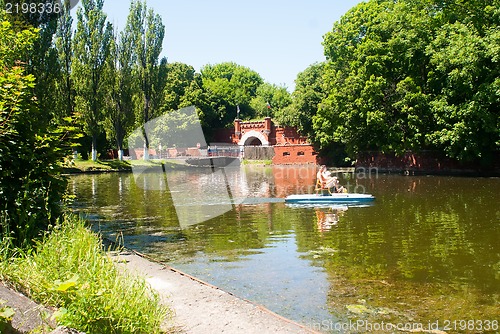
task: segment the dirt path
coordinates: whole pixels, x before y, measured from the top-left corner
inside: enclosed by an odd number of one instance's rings
[[[217,333],[242,333],[247,334],[255,333],[259,334],[270,333],[317,333],[309,328],[275,314],[263,307],[237,297],[220,289],[174,269],[148,260],[132,252],[123,252],[118,255],[120,264],[133,273],[137,273],[145,277],[151,286],[159,292],[162,299],[175,312],[173,324],[178,333],[198,334]],[[172,326],[172,323],[166,325]]]

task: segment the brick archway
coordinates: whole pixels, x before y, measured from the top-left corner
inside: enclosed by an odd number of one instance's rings
[[[241,138],[238,143],[238,145],[243,146],[247,145],[255,139],[259,139],[262,144],[262,146],[269,146],[269,142],[267,136],[266,136],[260,132],[255,130],[251,130],[251,131],[246,132]]]

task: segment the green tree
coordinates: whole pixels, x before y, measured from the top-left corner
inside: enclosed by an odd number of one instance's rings
[[[110,54],[110,47],[113,36],[113,31],[112,26],[107,20],[107,15],[102,11],[104,0],[82,0],[82,7],[78,8],[77,15],[77,26],[73,42],[73,49],[74,55],[72,65],[72,76],[76,93],[75,104],[76,111],[81,114],[81,118],[84,123],[84,130],[92,139],[92,160],[97,160],[97,140],[98,136],[102,131],[102,125],[104,114],[106,90],[109,89],[104,73],[106,69],[107,60]]]
[[[55,113],[57,113],[54,92],[55,92],[56,82],[60,72],[58,60],[57,52],[52,41],[57,27],[57,20],[54,19],[40,25],[37,39],[34,43],[29,63],[28,70],[36,78],[35,93],[38,99],[39,108],[44,111],[44,119],[48,122],[52,119]]]
[[[321,102],[326,96],[323,86],[323,76],[325,64],[323,63],[316,63],[311,65],[302,72],[298,74],[294,84],[296,84],[294,92],[292,94],[292,100],[293,100],[291,109],[292,117],[290,125],[295,126],[304,134],[307,135],[314,140],[314,134],[312,121],[317,112],[319,106]]]
[[[167,79],[165,84],[163,100],[161,107],[161,113],[170,112],[186,107],[195,106],[199,119],[206,135],[210,137],[213,129],[207,125],[213,123],[214,119],[214,113],[206,91],[203,86],[201,75],[195,72],[195,69],[190,65],[178,62],[167,64]]]
[[[38,29],[38,38],[34,41],[33,46],[29,53],[29,57],[26,68],[27,73],[33,74],[36,79],[34,88],[38,101],[38,107],[45,112],[40,115],[47,125],[54,120],[54,115],[59,114],[58,101],[57,82],[61,72],[56,49],[53,42],[54,35],[58,26],[58,11],[64,8],[57,3],[54,11],[49,14],[48,12],[40,13],[34,10],[32,6],[39,2],[29,0],[18,1],[21,9],[26,9],[22,6],[27,6],[28,10],[21,10],[12,9],[8,16],[9,20],[13,23],[14,30],[21,30],[33,27]],[[1,8],[7,8],[4,4]],[[46,6],[52,6],[55,4],[49,4]],[[16,5],[12,2],[8,3]]]
[[[151,117],[158,117],[161,113],[161,107],[164,101],[165,87],[167,82],[168,74],[168,66],[167,59],[168,58],[164,57],[160,59],[159,63],[154,72],[152,84],[152,88],[151,101],[150,111]]]
[[[250,106],[255,112],[255,117],[262,118],[269,116],[274,118],[279,123],[283,125],[291,125],[293,122],[293,114],[289,107],[292,102],[291,96],[285,87],[267,83],[263,83],[257,88],[255,97],[250,102]]]
[[[56,83],[56,87],[59,118],[64,117],[68,117],[74,115],[74,87],[71,76],[71,71],[73,55],[72,42],[73,34],[72,29],[73,19],[70,12],[68,3],[63,8],[64,11],[58,20],[57,30],[55,36],[55,45],[58,57],[58,64],[60,68],[58,79]]]
[[[434,1],[373,1],[355,6],[335,24],[333,30],[325,35],[324,44],[327,61],[323,78],[327,95],[313,120],[313,127],[323,148],[335,142],[344,144],[352,157],[362,150],[374,150],[401,153],[407,150],[436,149],[449,156],[464,160],[488,159],[492,151],[498,148],[498,97],[497,93],[498,81],[498,7],[486,1],[475,1],[466,3]]]
[[[118,156],[119,160],[123,160],[123,149],[124,139],[129,133],[135,121],[134,106],[133,97],[138,88],[137,81],[133,74],[133,69],[134,63],[132,37],[126,31],[120,32],[119,39],[113,38],[111,45],[111,55],[108,62],[108,72],[110,87],[108,99],[108,110],[106,120],[108,133],[114,138],[118,152]]]
[[[190,81],[189,85],[185,88],[183,96],[181,96],[179,103],[179,108],[182,108],[191,106],[195,106],[197,114],[202,126],[205,135],[210,141],[216,129],[211,125],[218,124],[218,119],[213,107],[214,105],[210,99],[209,94],[203,86],[203,80],[201,74],[197,73],[194,73],[193,80]]]
[[[136,61],[136,73],[139,83],[142,105],[140,112],[141,125],[145,124],[149,121],[157,116],[166,78],[166,61],[164,58],[159,64],[159,57],[162,50],[162,46],[165,32],[165,27],[160,16],[154,13],[153,9],[147,9],[146,1],[132,0],[130,8],[130,12],[128,16],[125,31],[131,36],[133,43],[133,54]],[[144,159],[148,159],[149,140],[144,130],[143,133],[145,145],[144,150]]]
[[[256,72],[248,68],[232,62],[219,63],[221,64],[204,66],[201,70],[201,74],[203,82],[203,87],[206,92],[208,99],[211,101],[212,109],[215,114],[213,118],[213,123],[209,126],[216,127],[223,127],[232,123],[236,116],[237,106],[240,106],[240,118],[252,118],[254,115],[254,111],[250,106],[251,99],[256,96],[258,87],[263,83],[261,76]]]
[[[195,71],[192,66],[178,62],[167,64],[167,78],[164,90],[164,100],[162,105],[163,111],[172,111],[181,108],[181,104],[185,95],[195,78]]]
[[[328,62],[325,77],[328,94],[314,121],[314,128],[318,130],[320,142],[324,145],[332,141],[344,143],[350,153],[354,155],[361,150],[375,149],[399,152],[425,146],[425,142],[421,133],[425,131],[426,122],[425,107],[418,104],[425,101],[425,96],[421,96],[426,77],[422,78],[428,60],[425,56],[425,50],[431,30],[427,21],[430,17],[410,7],[403,2],[381,2],[371,1],[359,5],[346,14],[339,23],[334,26],[334,30],[326,35],[324,43]],[[400,103],[406,94],[414,94],[406,99],[411,105]]]
[[[486,6],[483,17],[496,16],[497,20],[496,24],[489,26],[482,26],[477,22],[473,24],[458,22],[444,24],[439,31],[427,50],[430,60],[429,82],[432,89],[433,97],[430,103],[434,122],[437,126],[433,131],[427,134],[429,141],[448,155],[463,160],[470,160],[479,159],[486,165],[490,165],[492,152],[499,147],[500,136],[499,132],[500,124],[500,98],[499,89],[500,85],[499,50],[500,35],[498,28],[500,13],[498,7]]]

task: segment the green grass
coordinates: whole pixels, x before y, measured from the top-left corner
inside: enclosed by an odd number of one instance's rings
[[[3,261],[0,265],[0,276],[14,285],[37,302],[57,308],[57,323],[88,333],[161,333],[160,325],[169,314],[168,309],[160,304],[158,294],[140,277],[124,273],[118,270],[114,262],[102,249],[101,241],[98,236],[87,229],[82,221],[75,217],[67,217],[64,222],[50,233],[31,251],[10,261]]]
[[[272,165],[272,160],[252,160],[244,159],[242,162],[243,165],[263,165],[268,166]]]
[[[63,167],[66,173],[75,173],[97,171],[108,171],[127,170],[131,170],[132,166],[129,161],[109,160],[100,161],[100,160],[95,161],[89,160],[75,160],[70,163],[66,163]]]
[[[95,161],[89,160],[76,160],[71,163],[66,163],[63,167],[65,173],[75,173],[98,172],[127,171],[132,171],[132,167],[157,167],[163,164],[167,168],[171,169],[184,166],[181,163],[175,160],[144,160],[128,160],[124,161],[114,160],[99,160]]]

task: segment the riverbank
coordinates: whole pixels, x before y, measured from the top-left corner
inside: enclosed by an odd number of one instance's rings
[[[159,295],[161,302],[174,312],[174,317],[166,320],[161,327],[168,333],[202,334],[211,333],[254,333],[258,334],[269,333],[317,333],[312,329],[280,316],[270,311],[264,307],[245,300],[173,268],[149,260],[142,255],[131,251],[123,251],[119,253],[109,253],[111,257],[119,268],[132,274],[142,276]],[[0,282],[0,299],[5,300],[5,305],[13,309],[15,313],[10,333],[26,333],[36,330],[41,333],[52,333],[49,329],[55,327],[53,316],[55,310],[46,308],[34,302],[25,296],[9,288]]]
[[[153,160],[126,160],[122,161],[116,160],[99,160],[95,161],[87,160],[76,160],[68,164],[63,166],[63,170],[64,174],[90,174],[116,172],[131,172],[135,168],[157,168],[178,169],[206,167],[206,164],[199,164],[195,163],[196,159],[155,159]],[[299,164],[295,165],[286,164],[282,165],[273,164],[271,160],[244,160],[240,161],[242,166],[260,167],[287,166],[305,166]],[[348,172],[354,172],[354,168],[332,167],[328,169],[333,173]],[[214,162],[218,158],[214,158],[213,166],[218,167],[224,166],[230,164],[226,161]],[[304,164],[307,166],[311,166],[311,164]]]
[[[240,298],[171,267],[158,263],[149,260],[142,255],[131,251],[125,251],[114,255],[117,264],[132,273],[137,273],[146,277],[146,281],[159,293],[161,301],[167,305],[174,313],[172,326],[176,333],[202,334],[211,333],[254,333],[258,334],[269,333],[317,333],[312,329],[280,316],[262,306]]]
[[[154,170],[160,168],[168,170],[174,170],[194,168],[198,168],[195,164],[187,165],[185,159],[164,159],[160,160],[124,160],[126,161],[112,160],[95,161],[87,160],[76,160],[70,165],[63,166],[63,173],[67,175],[74,174],[94,174],[124,172],[132,172],[134,168],[149,169]],[[468,169],[445,169],[417,168],[413,166],[388,166],[382,163],[374,164],[359,163],[356,167],[328,167],[328,171],[335,174],[346,173],[356,173],[365,175],[372,174],[397,174],[410,176],[417,175],[429,175],[466,177],[496,177],[500,176],[500,169],[492,170]],[[299,165],[275,165],[269,160],[242,160],[241,166],[258,167],[266,167],[301,166]]]
[[[89,160],[75,160],[70,162],[63,165],[63,174],[93,173],[114,172],[128,171],[132,171],[132,164],[128,161],[110,160],[99,160],[95,161]]]
[[[131,172],[133,168],[157,168],[176,169],[190,167],[185,164],[185,159],[171,159],[167,160],[163,159],[164,160],[126,160],[122,161],[116,160],[99,160],[95,161],[89,160],[76,160],[63,166],[63,174],[92,174],[116,172]]]
[[[481,161],[479,158],[474,161],[461,161],[445,156],[441,153],[433,151],[422,151],[417,153],[409,151],[401,155],[397,155],[393,153],[385,153],[375,151],[371,152],[363,152],[357,155],[356,168],[356,172],[371,173],[414,175],[429,175],[483,177],[496,177],[500,176],[500,151],[492,152],[488,161]]]
[[[48,324],[47,319],[57,319],[57,322],[88,333],[113,333],[117,331],[125,333],[161,333],[161,325],[164,319],[168,319],[171,313],[160,301],[159,295],[147,284],[142,276],[128,274],[120,271],[113,260],[103,251],[101,238],[86,227],[85,222],[74,216],[66,216],[61,223],[40,240],[33,249],[27,250],[3,248],[0,263],[0,279],[5,285],[22,292],[31,299],[54,310],[54,316],[42,316],[42,324]],[[7,294],[7,314],[2,309],[4,303],[0,301],[0,325],[12,318],[13,325],[17,327],[15,317],[20,316],[19,324],[36,323],[36,316],[47,312],[38,312],[39,307],[27,305],[18,298],[19,294]],[[28,310],[33,310],[32,316],[23,321],[23,316],[27,314],[25,304]]]

